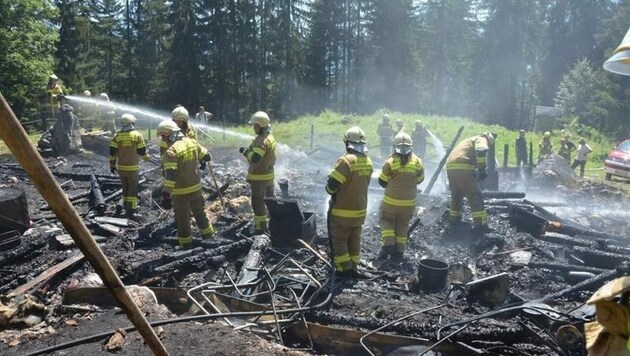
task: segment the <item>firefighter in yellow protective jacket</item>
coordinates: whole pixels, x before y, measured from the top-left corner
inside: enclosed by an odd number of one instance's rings
[[[391,153],[390,148],[390,143],[392,138],[395,134],[395,132],[391,125],[390,120],[390,116],[387,114],[385,114],[382,119],[382,122],[378,125],[377,129],[377,133],[379,137],[380,141],[380,151],[382,157],[386,157]]]
[[[110,143],[110,153],[109,164],[111,173],[118,172],[122,186],[123,204],[128,218],[135,218],[135,214],[138,204],[137,189],[139,174],[139,156],[146,162],[149,158],[144,139],[141,133],[135,129],[136,118],[132,115],[127,113],[121,116],[121,130],[115,134]]]
[[[424,169],[421,159],[412,152],[413,141],[410,136],[403,131],[398,133],[393,140],[395,153],[386,159],[379,177],[379,183],[385,190],[380,209],[380,225],[382,241],[382,248],[379,258],[384,259],[391,257],[396,260],[400,259],[406,250],[407,244],[407,232],[409,228],[409,222],[415,210],[417,190],[417,185],[424,181]]]
[[[258,111],[252,115],[248,123],[257,135],[248,147],[240,147],[239,152],[244,155],[249,163],[247,181],[250,185],[251,189],[251,204],[254,215],[254,229],[256,234],[268,233],[268,214],[264,199],[267,197],[274,197],[274,167],[276,159],[276,142],[271,132],[270,117],[263,111]]]
[[[491,133],[483,133],[477,136],[465,139],[456,146],[448,157],[446,164],[447,174],[451,195],[450,214],[450,222],[452,226],[460,222],[462,218],[463,199],[465,196],[471,209],[474,226],[474,232],[482,234],[489,231],[487,213],[484,207],[483,201],[477,181],[485,179],[487,176],[486,166],[487,162],[487,155],[489,148],[494,142],[494,135]]]
[[[182,106],[177,106],[172,112],[172,119],[177,125],[184,136],[197,141],[198,139],[197,135],[196,130],[193,125],[189,121],[189,114],[186,108]],[[163,154],[166,150],[167,146],[166,142],[162,141],[160,145],[160,154]]]
[[[61,105],[60,101],[58,96],[64,94],[63,89],[59,82],[59,78],[54,74],[50,74],[46,88],[46,104],[51,113],[51,117],[56,118],[56,112],[60,109]]]
[[[162,205],[167,209],[172,206],[175,216],[179,244],[182,249],[190,248],[193,241],[191,225],[191,212],[203,240],[213,237],[215,231],[204,210],[204,202],[202,194],[202,186],[199,175],[199,169],[203,170],[211,159],[210,153],[196,141],[184,136],[173,120],[165,120],[158,125],[158,134],[167,144],[167,149],[162,158],[165,175]]]
[[[328,227],[337,275],[349,278],[359,278],[358,268],[360,261],[360,247],[362,226],[367,215],[368,187],[373,170],[372,160],[366,156],[367,148],[365,133],[357,126],[349,128],[345,133],[343,140],[346,147],[346,153],[338,159],[334,168],[329,174],[326,189],[327,193],[331,195],[328,217]]]

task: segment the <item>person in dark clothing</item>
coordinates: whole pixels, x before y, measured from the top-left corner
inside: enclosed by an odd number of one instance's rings
[[[525,136],[525,130],[519,130],[519,137],[515,140],[516,160],[516,166],[520,166],[522,162],[524,165],[528,165],[527,143]]]

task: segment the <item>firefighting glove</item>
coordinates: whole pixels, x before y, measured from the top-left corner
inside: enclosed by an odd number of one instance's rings
[[[115,164],[110,164],[110,173],[115,174],[113,173],[117,173],[117,170]]]
[[[172,201],[170,193],[164,192],[163,191],[162,198],[162,207],[167,210],[172,208]]]
[[[204,170],[206,169],[207,162],[205,160],[201,160],[200,162],[199,169],[203,171]]]
[[[480,168],[478,171],[478,179],[479,181],[483,181],[487,176],[487,169],[485,168]]]

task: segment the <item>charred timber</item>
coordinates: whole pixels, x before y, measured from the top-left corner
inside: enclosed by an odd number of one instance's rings
[[[40,249],[48,244],[48,240],[47,236],[39,236],[35,237],[30,237],[27,239],[23,239],[22,244],[15,248],[0,254],[0,267],[5,266],[25,257],[27,255],[36,250]]]
[[[580,235],[581,236],[589,236],[599,238],[617,240],[627,241],[627,237],[619,236],[601,232],[582,227],[572,224],[560,223],[551,219],[547,230],[549,231],[558,232],[572,236]]]
[[[551,232],[548,232],[541,236],[540,235],[540,240],[560,245],[580,246],[585,247],[596,247],[598,243],[596,243],[591,240],[587,240],[579,238],[573,237],[563,234]]]
[[[241,268],[241,272],[237,279],[237,284],[245,283],[255,278],[258,273],[258,269],[262,266],[263,254],[264,250],[271,245],[271,240],[265,235],[261,235],[259,236],[255,236],[254,240]]]
[[[247,240],[240,240],[235,242],[215,248],[215,249],[192,256],[153,268],[155,273],[162,273],[175,270],[175,269],[198,268],[202,268],[209,264],[215,266],[218,262],[220,265],[219,259],[223,261],[234,258],[243,253],[251,246],[251,241]]]
[[[106,207],[105,203],[105,199],[99,183],[93,174],[91,177],[91,190],[92,206],[99,215],[103,215],[105,211]]]
[[[546,303],[554,301],[561,298],[568,297],[577,292],[584,290],[593,290],[602,286],[606,282],[610,280],[621,276],[626,275],[630,272],[629,264],[622,264],[619,268],[606,272],[600,274],[590,279],[581,282],[570,287],[536,300],[536,302]]]
[[[481,194],[484,200],[485,199],[522,199],[524,198],[526,194],[522,192],[514,192],[492,191],[482,191]]]
[[[596,267],[608,269],[613,269],[621,264],[630,260],[630,254],[620,254],[595,250],[591,248],[581,247],[575,247],[574,249],[578,254],[579,257],[587,264]]]
[[[581,272],[588,272],[592,273],[599,274],[611,271],[613,269],[605,269],[587,266],[581,266],[568,264],[546,263],[535,263],[531,262],[527,264],[528,267],[536,269],[541,268],[559,271],[568,272],[574,271]]]

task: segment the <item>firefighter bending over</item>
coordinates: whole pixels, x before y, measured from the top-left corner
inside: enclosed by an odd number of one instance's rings
[[[463,198],[466,197],[472,213],[475,234],[480,235],[489,231],[488,224],[488,216],[484,206],[477,180],[481,181],[487,177],[486,164],[489,147],[494,143],[494,134],[490,133],[483,133],[477,136],[465,139],[456,146],[447,159],[446,168],[451,197],[449,220],[450,225],[454,226],[461,223],[462,215]]]
[[[361,278],[358,269],[360,261],[360,250],[362,226],[367,215],[368,187],[373,170],[372,160],[366,156],[367,148],[365,133],[357,125],[348,129],[344,135],[343,141],[346,147],[346,153],[338,159],[335,166],[328,176],[326,192],[331,195],[328,216],[328,227],[337,275],[347,278]]]
[[[276,142],[271,132],[270,117],[263,111],[258,111],[252,115],[248,123],[252,126],[255,133],[257,135],[248,147],[240,147],[239,152],[244,155],[249,164],[247,179],[251,189],[251,204],[254,215],[254,226],[255,234],[261,234],[268,233],[268,215],[266,206],[264,200],[267,197],[274,197],[274,166],[276,159]]]
[[[394,138],[394,153],[384,163],[379,179],[379,183],[385,190],[380,209],[380,223],[382,242],[382,249],[379,255],[379,259],[386,259],[390,257],[395,260],[400,260],[406,250],[407,244],[407,234],[409,227],[409,222],[415,210],[416,203],[417,187],[424,179],[424,169],[421,159],[412,152],[413,141],[409,135],[400,131]]]
[[[110,153],[109,164],[111,173],[118,173],[121,180],[123,200],[123,205],[128,218],[136,218],[136,214],[138,203],[137,192],[137,188],[139,176],[139,156],[146,162],[149,158],[144,139],[141,133],[135,129],[136,118],[132,115],[127,113],[122,115],[120,120],[121,126],[121,130],[117,132],[112,139],[110,145]]]
[[[191,247],[193,241],[191,225],[191,213],[195,220],[202,239],[211,239],[214,235],[215,231],[204,210],[204,202],[202,194],[202,186],[199,176],[199,169],[203,170],[211,159],[210,153],[196,141],[184,136],[173,120],[165,120],[160,123],[157,131],[163,141],[167,142],[167,148],[162,157],[163,166],[165,171],[164,190],[161,204],[168,210],[171,206],[174,211],[179,245],[181,249],[187,249]]]

